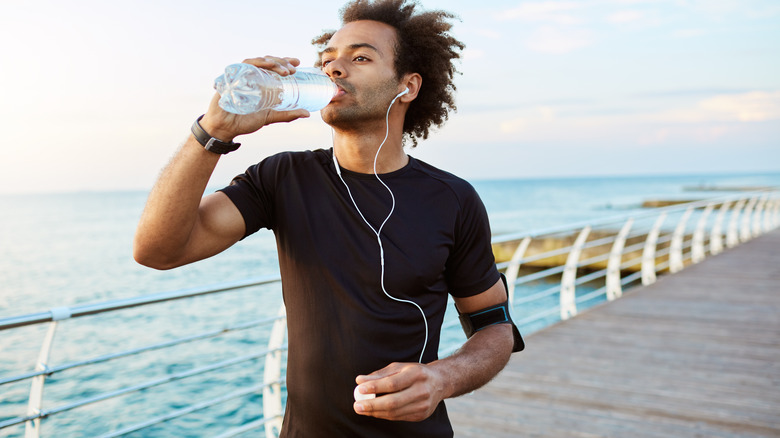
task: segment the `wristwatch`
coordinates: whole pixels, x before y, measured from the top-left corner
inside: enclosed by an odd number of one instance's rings
[[[225,142],[211,136],[200,126],[199,121],[205,116],[202,115],[196,119],[191,128],[192,133],[198,142],[208,151],[218,154],[226,154],[239,148],[240,143],[229,142]]]

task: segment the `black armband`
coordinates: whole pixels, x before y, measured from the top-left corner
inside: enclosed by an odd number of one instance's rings
[[[512,320],[509,311],[508,301],[504,301],[506,302],[470,313],[461,313],[458,309],[459,320],[468,339],[475,333],[487,327],[497,324],[510,324],[512,327],[514,343],[512,352],[518,352],[524,350],[524,342],[518,329]],[[502,273],[501,277],[506,291],[506,280]]]

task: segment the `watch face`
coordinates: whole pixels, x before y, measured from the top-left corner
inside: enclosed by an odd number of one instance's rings
[[[204,146],[206,150],[214,152],[220,153],[221,151],[224,147],[223,145],[217,144],[218,140],[212,137],[208,141],[205,146]]]
[[[238,148],[238,144],[232,143],[225,143],[216,139],[211,137],[205,146],[205,149],[211,152],[221,154],[225,154],[232,151],[236,150]]]
[[[227,143],[212,137],[200,126],[199,122],[203,116],[200,116],[193,124],[191,130],[197,141],[208,151],[219,154],[225,154],[237,150],[241,143],[232,143],[234,142]]]

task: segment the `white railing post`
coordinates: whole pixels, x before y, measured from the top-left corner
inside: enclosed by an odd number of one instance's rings
[[[562,276],[560,296],[560,305],[561,319],[565,320],[577,314],[575,288],[576,274],[581,251],[591,230],[591,226],[587,226],[581,230],[568,255]]]
[[[752,197],[748,202],[743,213],[742,218],[740,230],[740,242],[744,243],[745,242],[751,239],[752,235],[751,219],[753,210],[758,201],[758,197]]]
[[[31,416],[40,414],[42,408],[44,387],[47,376],[45,373],[32,378],[30,393],[28,401],[27,416]],[[58,322],[54,319],[50,324],[41,347],[35,368],[35,371],[44,371],[48,370],[48,362]],[[41,420],[39,418],[25,422],[25,438],[37,438],[40,436]]]
[[[747,200],[745,198],[738,200],[731,215],[727,232],[726,244],[727,248],[732,248],[739,244],[739,227],[738,229],[740,215],[743,208]]]
[[[661,226],[666,218],[667,213],[663,212],[659,216],[651,229],[648,233],[643,250],[641,270],[642,276],[642,285],[648,285],[654,283],[656,280],[656,262],[655,258],[656,248]]]
[[[724,201],[714,221],[710,236],[710,252],[712,255],[716,255],[722,252],[723,248],[723,237],[722,226],[726,213],[731,205],[731,201]]]
[[[773,199],[770,197],[767,201],[764,211],[763,224],[763,233],[769,232],[773,228],[772,223],[773,216],[775,205],[777,200]]]
[[[281,364],[282,356],[281,347],[283,346],[286,329],[286,310],[284,304],[281,304],[278,314],[281,318],[274,322],[269,339],[268,349],[269,353],[266,357],[264,371],[264,387],[262,396],[263,406],[263,418],[270,419],[265,425],[265,434],[266,438],[277,438],[282,426],[282,418],[283,412],[281,396]]]
[[[506,270],[505,276],[506,275],[508,290],[507,292],[510,308],[513,303],[515,289],[515,285],[519,272],[520,262],[524,256],[527,249],[531,241],[531,237],[525,237],[518,245],[514,253]]]
[[[776,198],[778,199],[775,199],[775,205],[774,212],[772,220],[772,228],[774,228],[780,226],[780,198]]]
[[[757,237],[761,234],[762,230],[762,221],[764,214],[764,209],[768,199],[768,194],[764,194],[759,200],[756,206],[755,210],[753,214],[752,235],[753,238]]]
[[[627,236],[633,223],[633,218],[629,218],[618,233],[615,241],[611,249],[608,261],[606,277],[606,297],[610,301],[622,296],[622,288],[621,284],[620,267],[622,260],[623,251]]]
[[[40,350],[38,359],[36,364],[35,371],[44,371],[48,370],[48,363],[58,322],[71,317],[71,309],[68,307],[57,307],[49,310],[51,317],[51,321]],[[42,374],[32,378],[27,414],[29,416],[37,415],[41,412],[43,400],[43,393],[47,374]],[[40,418],[25,422],[25,438],[38,438],[40,435]]]
[[[683,243],[687,222],[691,215],[693,210],[693,207],[688,207],[680,219],[673,234],[670,246],[669,263],[669,269],[671,273],[676,273],[683,269],[684,265],[683,258]]]
[[[709,203],[706,207],[698,221],[693,235],[692,246],[692,263],[698,263],[705,259],[705,251],[704,240],[706,224],[709,216],[714,208],[714,203]]]

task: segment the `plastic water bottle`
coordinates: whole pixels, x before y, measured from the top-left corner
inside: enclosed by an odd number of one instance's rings
[[[225,73],[216,79],[214,87],[221,96],[219,102],[220,107],[229,112],[236,114],[249,114],[265,109],[283,110],[304,109],[311,111],[317,111],[325,107],[337,92],[338,88],[325,73],[315,68],[299,68],[294,75],[281,76],[273,72],[258,68],[249,64],[241,63],[230,65],[225,69]]]

